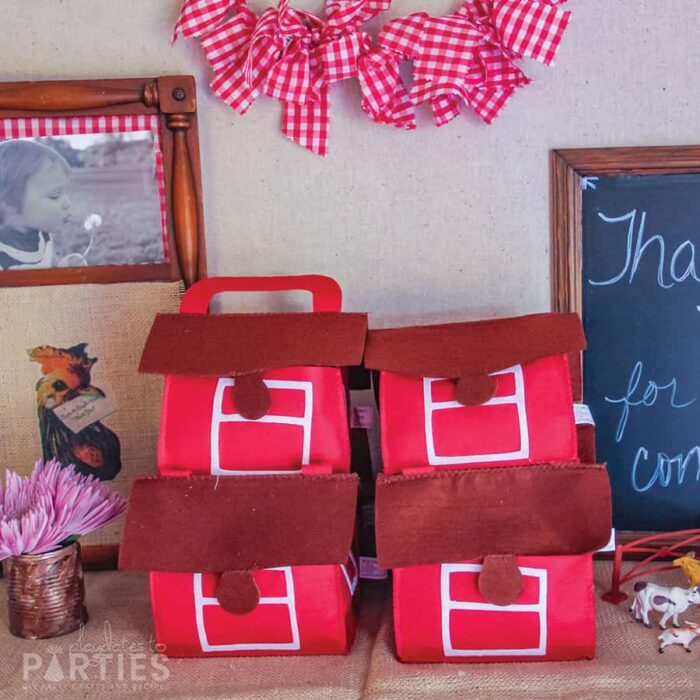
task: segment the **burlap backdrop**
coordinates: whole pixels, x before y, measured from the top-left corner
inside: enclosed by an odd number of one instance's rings
[[[64,348],[86,342],[88,356],[99,358],[91,372],[92,384],[99,388],[110,385],[117,410],[102,422],[120,438],[122,469],[114,480],[106,483],[124,496],[128,495],[131,480],[137,475],[155,472],[158,427],[163,379],[155,376],[137,374],[137,366],[146,337],[156,313],[176,311],[183,291],[181,283],[152,282],[97,285],[76,285],[10,288],[0,289],[0,465],[27,474],[42,453],[36,405],[35,385],[42,375],[39,364],[30,361],[27,350],[42,345]],[[80,540],[85,544],[113,544],[119,541],[122,520]]]
[[[452,664],[400,664],[394,657],[390,583],[370,581],[360,588],[361,601],[358,634],[349,656],[335,656],[168,659],[166,679],[153,683],[150,662],[136,656],[143,651],[150,655],[154,635],[147,574],[136,572],[86,572],[86,602],[91,617],[83,631],[50,640],[28,640],[11,637],[6,624],[0,624],[0,695],[5,699],[47,698],[58,700],[88,697],[92,700],[164,698],[264,700],[697,700],[700,686],[699,639],[692,643],[693,654],[676,645],[658,654],[658,612],[653,630],[634,622],[628,611],[629,600],[617,607],[601,600],[599,596],[611,586],[611,562],[595,563],[595,592],[598,642],[595,659],[569,662],[543,662]],[[83,677],[70,677],[70,650],[83,651],[92,662]],[[684,585],[683,575],[677,570],[651,575],[651,579],[665,585]],[[680,619],[700,623],[700,606],[692,606]],[[104,678],[96,656],[110,651]],[[0,596],[0,620],[6,619],[6,596]],[[38,658],[39,668],[24,674],[23,669]],[[59,678],[51,675],[52,660],[58,664]],[[138,660],[136,683],[129,666]],[[117,662],[120,655],[125,664],[120,678]],[[503,639],[508,639],[508,625],[501,622]]]

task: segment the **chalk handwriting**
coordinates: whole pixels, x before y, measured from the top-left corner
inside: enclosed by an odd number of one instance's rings
[[[676,484],[683,485],[688,476],[696,482],[700,482],[700,446],[696,445],[686,453],[682,453],[672,456],[662,452],[657,453],[655,462],[649,462],[649,451],[644,447],[640,447],[637,451],[633,463],[631,474],[631,481],[633,489],[639,493],[646,492],[656,485],[662,488],[668,488],[674,481],[674,474]],[[695,469],[688,472],[692,464]]]
[[[662,234],[656,234],[645,240],[646,211],[642,211],[637,228],[637,210],[635,209],[623,215],[616,217],[609,217],[601,212],[598,213],[599,218],[606,223],[613,224],[628,222],[624,262],[619,272],[614,276],[606,280],[588,280],[589,284],[596,286],[606,286],[615,285],[627,277],[628,284],[632,284],[638,272],[643,257],[652,258],[654,249],[658,254],[656,280],[659,287],[670,290],[677,283],[682,283],[689,279],[700,282],[695,259],[696,249],[694,243],[689,240],[683,241],[672,254],[667,265],[667,255],[671,252],[667,247],[667,243]]]
[[[691,405],[695,402],[695,398],[684,402],[677,400],[677,393],[678,388],[676,378],[672,378],[669,382],[661,385],[652,380],[648,380],[643,391],[638,392],[643,372],[643,363],[639,360],[634,366],[627,385],[626,393],[621,398],[604,397],[605,401],[614,404],[622,404],[622,410],[618,422],[615,437],[617,444],[621,441],[628,423],[631,408],[642,406],[647,407],[653,406],[659,398],[661,392],[668,391],[669,405],[672,409],[681,409]]]

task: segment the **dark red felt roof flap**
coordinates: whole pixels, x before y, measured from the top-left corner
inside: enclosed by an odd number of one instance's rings
[[[381,566],[387,568],[411,566],[475,559],[494,554],[539,555],[561,555],[580,554],[596,550],[608,543],[611,526],[611,505],[610,486],[606,467],[599,465],[567,464],[543,464],[539,465],[442,470],[414,475],[378,475],[376,495],[376,528],[378,560]]]
[[[346,561],[353,538],[358,482],[355,474],[331,475],[278,475],[222,477],[206,476],[139,478],[133,482],[120,549],[120,568],[151,571],[200,572],[246,571],[277,566],[342,564]]]
[[[367,314],[321,312],[323,313],[247,314],[159,314],[155,319],[144,348],[139,368],[140,372],[170,375],[211,376],[239,376],[273,369],[296,366],[320,366],[341,367],[361,364],[367,327]]]
[[[576,313],[543,313],[512,318],[369,331],[365,353],[365,366],[371,369],[384,370],[415,376],[430,376],[452,378],[478,376],[501,370],[546,356],[572,353],[585,349],[585,337],[580,319]]]

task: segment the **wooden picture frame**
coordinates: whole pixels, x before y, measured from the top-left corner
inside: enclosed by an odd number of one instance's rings
[[[203,211],[195,85],[193,76],[165,76],[156,78],[0,83],[0,119],[94,117],[121,115],[153,115],[158,119],[165,195],[165,239],[167,243],[167,258],[164,262],[0,271],[0,287],[111,282],[184,280],[187,287],[206,274],[206,262],[203,229]]]
[[[575,312],[583,317],[583,209],[582,178],[611,175],[652,175],[700,173],[700,145],[685,146],[582,149],[563,149],[550,151],[550,181],[551,281],[552,310],[556,312]],[[655,533],[651,532],[623,531],[615,533],[618,543],[626,543]],[[659,533],[659,543],[663,545],[663,533]]]
[[[110,284],[101,288],[105,294],[112,293],[111,283],[140,282],[171,282],[169,289],[179,288],[181,280],[188,286],[206,276],[206,254],[204,242],[202,193],[195,83],[192,76],[177,75],[151,78],[0,83],[0,122],[3,126],[1,138],[44,137],[33,128],[31,132],[14,132],[16,126],[27,124],[30,119],[39,124],[117,122],[144,123],[158,136],[154,147],[159,172],[151,171],[153,181],[159,181],[157,190],[159,222],[157,236],[167,253],[164,261],[132,264],[110,264],[100,263],[79,267],[51,267],[43,269],[12,269],[0,271],[0,287],[13,294],[32,293],[30,288],[49,285]],[[117,564],[118,544],[87,544],[81,552],[86,568],[115,568]],[[89,133],[73,130],[72,126],[68,131],[48,131],[54,135]],[[47,330],[47,335],[37,342],[53,342],[55,331]],[[104,366],[104,338],[97,353],[101,359],[100,368]],[[169,297],[176,292],[159,291],[156,298]],[[80,338],[90,342],[90,351],[94,352],[95,337]],[[62,286],[58,296],[63,297],[70,287]],[[132,363],[136,368],[137,358],[131,358]],[[149,191],[155,191],[155,186],[151,184]],[[141,351],[133,346],[133,353]]]

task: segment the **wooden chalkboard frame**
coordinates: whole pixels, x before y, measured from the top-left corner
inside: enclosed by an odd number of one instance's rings
[[[204,244],[202,192],[195,82],[192,76],[179,75],[143,78],[0,83],[0,118],[27,118],[154,114],[159,120],[165,179],[168,250],[168,260],[161,263],[131,264],[88,267],[55,268],[40,270],[8,270],[0,273],[0,287],[88,283],[109,283],[133,281],[162,281],[183,279],[187,287],[206,275],[206,256]]]
[[[651,175],[700,173],[700,145],[683,146],[580,149],[560,149],[550,151],[551,294],[553,311],[583,313],[583,211],[582,178],[594,176],[619,175]],[[624,543],[654,534],[650,532],[626,531],[616,533],[618,542]]]

